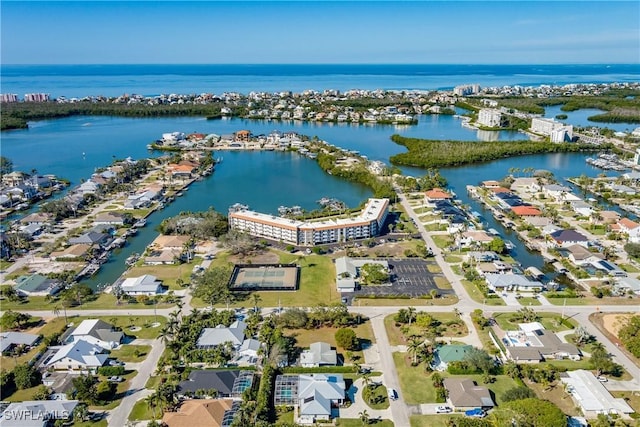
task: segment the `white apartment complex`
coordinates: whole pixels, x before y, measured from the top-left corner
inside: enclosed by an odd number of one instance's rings
[[[0,94],[0,102],[5,102],[7,103],[12,102],[16,102],[18,101],[18,97],[17,94]]]
[[[535,133],[549,136],[552,142],[561,142],[570,141],[573,136],[573,125],[565,125],[552,119],[542,118],[533,118],[532,121],[530,130]]]
[[[45,93],[30,93],[24,95],[24,101],[27,102],[46,102],[50,100],[50,95]]]
[[[373,199],[368,200],[364,209],[356,217],[342,218],[330,218],[302,221],[285,218],[253,211],[247,209],[229,213],[229,224],[231,228],[246,232],[254,236],[261,237],[301,246],[311,246],[322,244],[340,242],[377,236],[380,232],[387,216],[389,199]]]
[[[479,111],[478,116],[477,123],[483,126],[490,127],[499,127],[501,123],[502,114],[499,110],[490,108],[484,108]]]

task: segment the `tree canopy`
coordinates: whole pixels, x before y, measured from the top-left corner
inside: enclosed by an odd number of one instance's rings
[[[500,426],[537,427],[546,427],[550,426],[559,427],[567,427],[567,417],[559,408],[552,403],[548,401],[535,398],[528,398],[504,403],[492,411],[491,416],[496,425]]]

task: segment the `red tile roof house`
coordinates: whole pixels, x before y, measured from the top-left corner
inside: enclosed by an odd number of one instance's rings
[[[515,215],[524,217],[527,216],[541,216],[542,212],[538,209],[532,206],[515,206],[511,208],[511,210]]]
[[[425,198],[427,203],[436,202],[434,201],[452,199],[453,197],[451,194],[439,188],[435,188],[426,192],[425,193]]]
[[[629,237],[629,241],[636,243],[640,243],[640,224],[637,223],[627,218],[623,218],[617,222],[619,232],[627,234]]]

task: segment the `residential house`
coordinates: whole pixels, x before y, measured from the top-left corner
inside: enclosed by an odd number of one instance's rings
[[[604,385],[589,371],[580,369],[566,372],[560,375],[560,380],[566,385],[565,389],[571,396],[586,418],[595,418],[600,414],[620,415],[633,413],[634,411],[623,398],[614,398]]]
[[[197,167],[191,165],[185,164],[168,164],[167,168],[172,177],[187,178],[191,178]]]
[[[485,188],[496,188],[501,187],[501,183],[499,181],[493,180],[485,180],[487,181],[482,181],[481,186]]]
[[[298,418],[295,422],[306,425],[322,420],[326,421],[331,419],[332,415],[332,408],[341,405],[345,397],[345,383],[341,375],[337,374],[311,374],[307,375],[299,375],[298,378],[296,404],[298,411]]]
[[[480,230],[476,231],[469,230],[462,233],[462,235],[458,243],[464,247],[472,246],[475,244],[482,245],[491,242],[494,238],[494,236],[490,235],[485,231]]]
[[[16,280],[16,284],[14,288],[19,295],[26,296],[41,296],[54,295],[62,289],[64,288],[65,284],[59,280],[55,279],[49,279],[48,277],[38,274],[33,274],[28,276],[21,276]]]
[[[566,229],[568,230],[563,229],[553,232],[549,235],[555,245],[559,247],[566,247],[571,246],[577,244],[587,247],[588,245],[589,239],[585,236],[578,232],[574,230]]]
[[[519,206],[515,206],[511,207],[511,211],[516,215],[522,217],[534,217],[541,216],[542,212],[537,208],[532,206],[524,205]]]
[[[240,348],[245,338],[246,323],[239,321],[235,321],[228,327],[219,324],[216,328],[204,328],[201,333],[197,341],[196,346],[199,349],[211,349],[226,342],[230,342],[236,350]]]
[[[256,365],[257,361],[258,361],[260,349],[263,347],[262,343],[258,340],[251,338],[244,340],[238,351],[236,356],[233,362],[239,366],[243,366]]]
[[[144,264],[149,265],[163,265],[174,264],[178,258],[182,255],[182,251],[174,250],[154,250],[156,251],[151,251],[150,255],[144,257]]]
[[[98,214],[95,218],[93,222],[94,225],[105,225],[118,226],[122,226],[126,223],[125,217],[123,214],[116,212],[103,212]]]
[[[0,427],[46,427],[59,422],[58,420],[65,422],[73,420],[73,411],[80,402],[77,400],[39,400],[37,401],[24,401],[11,403],[5,406],[0,415]]]
[[[20,223],[24,225],[37,225],[43,227],[47,225],[51,220],[52,216],[46,213],[40,212],[35,212],[26,216],[20,220]]]
[[[627,218],[623,218],[618,221],[617,225],[617,229],[619,232],[627,234],[630,242],[636,243],[640,243],[640,224]]]
[[[83,195],[83,196],[89,194],[94,194],[100,189],[101,185],[91,180],[86,180],[88,181],[83,182],[76,190],[77,193]]]
[[[541,228],[546,226],[552,224],[553,222],[550,218],[542,216],[535,216],[531,217],[525,217],[523,218],[525,222],[532,226],[537,228]]]
[[[60,347],[49,359],[45,361],[44,366],[59,370],[69,370],[94,371],[98,368],[105,365],[108,358],[108,354],[103,353],[104,349],[85,340],[80,339]]]
[[[592,252],[585,248],[584,246],[575,244],[565,248],[567,256],[574,264],[579,266],[581,265],[590,264],[605,259],[604,255],[598,252]]]
[[[465,357],[473,348],[471,345],[461,344],[450,344],[448,345],[442,345],[436,348],[432,364],[433,368],[439,371],[445,371],[451,362],[461,362]]]
[[[614,287],[620,291],[628,292],[633,294],[640,295],[640,279],[636,278],[628,277],[623,277],[616,280]]]
[[[329,366],[337,366],[337,355],[336,350],[332,349],[328,343],[324,342],[316,342],[311,344],[309,349],[302,351],[300,358],[300,365],[306,368],[310,367]]]
[[[137,295],[147,295],[151,296],[163,293],[165,289],[162,284],[162,282],[152,275],[145,275],[133,278],[126,278],[121,284],[121,289],[125,294],[134,296]]]
[[[506,274],[512,272],[512,266],[500,260],[496,260],[492,262],[481,262],[476,265],[476,269],[480,275],[484,277],[488,274]]]
[[[445,378],[443,382],[444,386],[447,391],[447,401],[456,411],[463,411],[478,408],[489,409],[495,406],[493,399],[489,390],[485,387],[476,385],[471,379],[449,378]]]
[[[40,340],[41,336],[39,335],[19,332],[9,331],[0,332],[0,354],[4,354],[12,350],[13,348],[22,346],[28,348],[35,346]]]
[[[190,243],[190,237],[182,235],[159,235],[150,245],[157,249],[162,250],[178,250],[182,251],[186,244]]]
[[[579,349],[575,345],[561,341],[559,337],[553,332],[545,330],[543,326],[538,322],[518,324],[519,331],[507,331],[503,340],[508,358],[518,363],[537,363],[544,360],[563,359],[580,360],[582,355]]]
[[[612,224],[616,223],[620,220],[620,216],[619,212],[606,210],[607,211],[599,211],[598,214],[602,223],[608,224]]]
[[[614,184],[609,185],[609,186],[611,190],[612,191],[616,193],[633,196],[637,194],[638,192],[639,191],[634,188],[630,187],[626,185]]]
[[[571,201],[570,204],[571,208],[574,212],[580,216],[585,217],[590,217],[594,212],[593,206],[586,202],[582,200],[575,201]]]
[[[85,233],[84,233],[77,237],[70,238],[68,241],[70,245],[79,244],[84,244],[100,246],[104,247],[109,245],[112,239],[112,237],[107,233],[102,233],[91,230]]]
[[[241,398],[244,391],[252,387],[254,376],[254,371],[244,370],[194,370],[189,373],[188,378],[178,384],[179,395],[185,395],[194,394],[202,390],[208,391],[215,390],[215,397],[222,398]]]
[[[518,274],[509,273],[505,274],[486,274],[485,279],[489,288],[490,289],[496,292],[509,291],[527,291],[532,292],[537,290],[541,290],[545,287],[541,282],[529,280],[526,276]]]
[[[575,200],[571,188],[566,186],[555,184],[551,184],[542,186],[542,191],[544,195],[555,200],[555,201],[560,202]]]
[[[66,259],[84,259],[87,255],[91,249],[91,245],[85,244],[77,244],[69,246],[61,251],[57,251],[50,253],[49,258],[53,261],[62,261]]]
[[[428,205],[432,205],[434,202],[442,200],[449,200],[453,198],[451,194],[439,188],[435,188],[430,190],[425,193],[425,199]]]
[[[477,262],[490,262],[501,259],[500,257],[496,252],[490,251],[471,251],[466,253],[466,255],[470,261]]]
[[[81,322],[71,333],[67,341],[69,343],[80,341],[85,341],[106,350],[110,350],[118,347],[124,338],[124,333],[115,329],[115,327],[106,322],[99,319],[86,319]]]
[[[537,178],[523,177],[518,177],[520,178],[515,178],[510,187],[513,191],[533,193],[540,191],[541,188],[538,182]]]
[[[176,412],[165,412],[162,419],[162,425],[169,427],[229,427],[236,413],[240,406],[240,402],[235,402],[229,399],[198,399],[183,401]]]

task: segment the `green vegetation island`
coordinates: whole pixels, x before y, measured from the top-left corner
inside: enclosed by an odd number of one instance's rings
[[[394,155],[389,159],[393,165],[427,168],[434,168],[452,166],[458,166],[470,163],[483,162],[514,156],[550,153],[591,151],[601,151],[613,148],[612,144],[604,144],[598,145],[579,143],[559,143],[530,141],[526,140],[516,141],[472,142],[447,140],[433,140],[404,137],[396,134],[391,137],[392,141],[407,148],[407,152]]]

